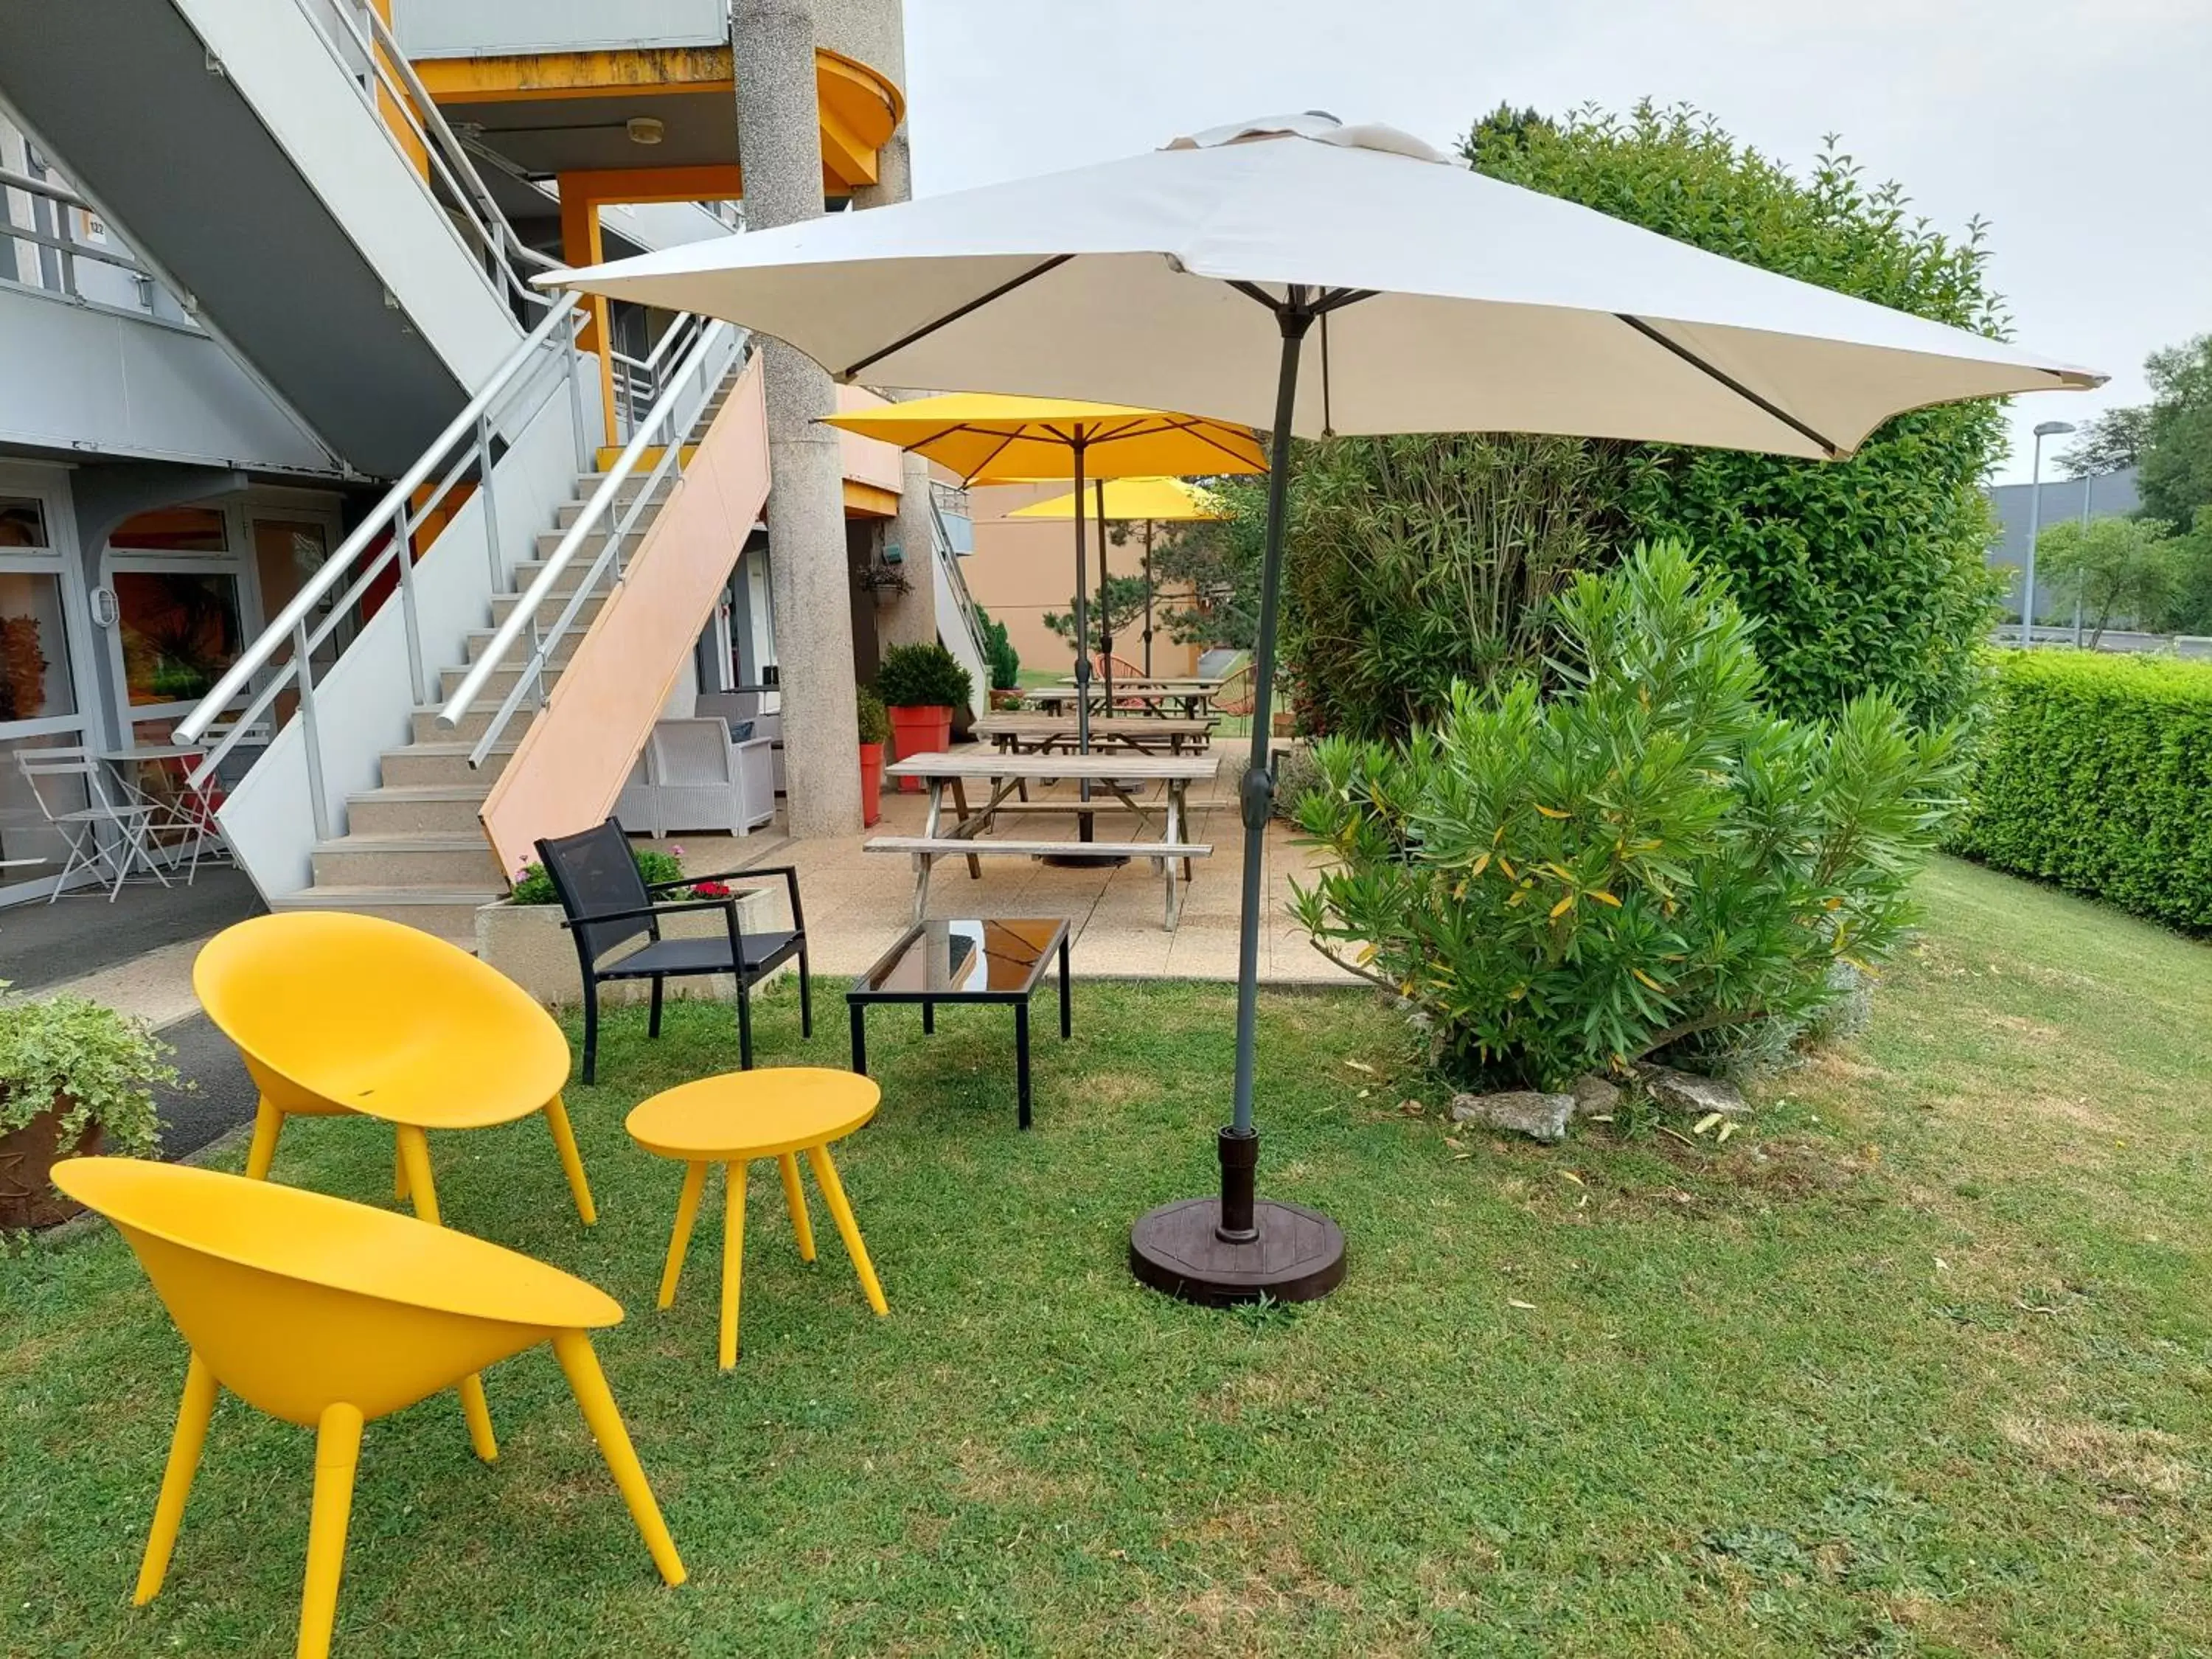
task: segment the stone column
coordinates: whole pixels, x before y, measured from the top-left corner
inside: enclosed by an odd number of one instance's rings
[[[860,825],[851,607],[837,433],[817,421],[836,410],[834,388],[827,374],[810,359],[778,341],[762,341],[772,484],[767,509],[773,601],[782,698],[788,830],[796,837],[857,834]],[[814,68],[815,32],[810,0],[735,0],[732,38],[746,224],[765,229],[820,216],[824,208]]]
[[[939,637],[928,493],[931,471],[927,461],[910,453],[903,457],[901,506],[896,520],[885,526],[886,539],[900,545],[912,590],[878,613],[879,635],[884,645],[936,642]],[[911,199],[910,156],[907,123],[902,121],[878,154],[878,177],[876,185],[853,192],[854,208],[864,210]],[[899,401],[927,393],[895,392],[886,394]]]

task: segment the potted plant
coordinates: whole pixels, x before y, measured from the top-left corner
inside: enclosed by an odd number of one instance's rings
[[[179,1076],[165,1058],[172,1050],[158,1041],[147,1024],[82,998],[66,995],[0,1007],[0,1231],[46,1226],[67,1218],[82,1207],[55,1193],[48,1175],[52,1164],[64,1158],[108,1153],[149,1156],[157,1146],[160,1127],[151,1091],[155,1085],[176,1086]]]
[[[988,674],[990,707],[1000,711],[1013,711],[1020,709],[1024,701],[1020,687],[1018,654],[1011,640],[1006,623],[990,617],[981,606],[975,607],[975,615],[982,629]]]
[[[864,827],[872,827],[880,818],[880,795],[884,745],[890,737],[890,720],[884,702],[873,691],[864,686],[858,690],[858,738]]]
[[[973,690],[971,677],[942,644],[932,642],[894,647],[882,654],[875,690],[887,707],[896,759],[949,749],[954,708],[968,706]],[[902,791],[918,792],[921,787],[920,779],[901,778]]]

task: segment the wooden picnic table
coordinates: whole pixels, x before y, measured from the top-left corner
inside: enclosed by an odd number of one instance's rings
[[[915,863],[915,920],[926,917],[931,866],[942,856],[964,856],[971,878],[981,879],[980,856],[1147,858],[1164,879],[1165,926],[1172,931],[1180,915],[1180,882],[1193,878],[1192,860],[1210,856],[1212,847],[1186,841],[1188,786],[1216,776],[1220,759],[1213,754],[1169,756],[1137,754],[996,754],[971,750],[908,757],[884,768],[886,777],[916,777],[928,784],[929,801],[923,832],[920,836],[878,836],[866,843],[866,850],[908,854]],[[1035,814],[1074,817],[1086,825],[1100,812],[1135,813],[1141,824],[1160,820],[1159,840],[986,839],[1000,817]],[[1058,780],[1103,788],[1108,799],[1031,800],[1028,786]],[[965,786],[971,781],[988,786],[981,806],[970,808]],[[1140,799],[1134,791],[1155,782],[1162,787],[1158,800]]]
[[[1093,747],[1176,754],[1206,748],[1218,722],[1212,719],[1188,719],[1153,716],[1135,717],[1097,715],[1089,723],[1089,733]],[[975,720],[972,730],[978,739],[990,742],[1000,753],[1075,751],[1080,735],[1080,723],[1072,716],[1000,712]]]
[[[1112,697],[1116,708],[1133,706],[1149,716],[1160,717],[1178,708],[1183,719],[1204,719],[1212,716],[1212,703],[1220,683],[1192,682],[1179,684],[1132,683],[1115,679]],[[1048,714],[1071,714],[1083,692],[1072,683],[1032,689],[1027,696]],[[1094,678],[1090,684],[1089,700],[1094,711],[1103,711],[1107,702],[1103,678]]]

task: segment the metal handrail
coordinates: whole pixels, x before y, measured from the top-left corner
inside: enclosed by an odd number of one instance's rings
[[[642,360],[616,349],[610,354],[617,368],[613,377],[619,428],[610,439],[625,441],[633,433],[641,409],[648,410],[657,402],[665,386],[679,382],[665,379],[661,372],[672,348],[682,347],[678,356],[690,352],[706,321],[695,313],[683,313],[673,319]]]
[[[685,388],[724,339],[733,332],[732,325],[718,320],[701,325],[696,343],[668,377],[664,389],[580,514],[438,713],[437,722],[446,730],[457,727],[525,631],[532,633],[532,652],[469,755],[471,767],[481,766],[533,687],[540,708],[544,702],[544,675],[554,653],[574,625],[580,611],[610,570],[619,582],[623,544],[666,478],[682,474],[683,432],[670,432],[646,481],[605,535],[605,544],[548,630],[539,630],[536,616],[568,569],[586,538],[595,532],[656,434],[672,421],[683,400]]]
[[[933,553],[948,575],[949,582],[963,615],[963,620],[977,655],[988,666],[989,660],[988,644],[977,607],[967,586],[935,488],[929,492]]]
[[[567,294],[513,350],[447,425],[176,728],[180,740],[197,743],[265,670],[276,670],[216,746],[191,769],[191,781],[203,785],[288,685],[297,684],[313,817],[319,838],[328,838],[330,823],[316,718],[313,652],[328,640],[377,577],[396,563],[412,694],[428,701],[435,696],[435,681],[426,681],[413,581],[412,535],[464,478],[473,473],[483,500],[487,555],[495,592],[506,580],[491,486],[497,411],[538,380],[536,371],[552,362],[562,369],[581,447],[583,396],[578,371],[577,337],[588,314]],[[338,598],[319,626],[309,625],[314,611],[335,592]],[[420,502],[413,497],[434,475],[437,483]],[[274,657],[288,641],[293,652],[281,665]]]
[[[514,268],[518,261],[541,270],[559,269],[561,262],[525,244],[502,213],[461,143],[428,92],[398,42],[375,9],[335,0],[329,8],[351,38],[376,86],[380,86],[422,146],[425,156],[507,289],[516,298],[538,307],[547,303],[550,291],[532,288]],[[362,90],[380,125],[384,124],[373,88]]]

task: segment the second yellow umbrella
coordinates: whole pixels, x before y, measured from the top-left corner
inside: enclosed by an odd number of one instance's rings
[[[1143,672],[1148,678],[1152,673],[1153,605],[1152,536],[1156,523],[1220,520],[1231,516],[1228,506],[1215,493],[1176,477],[1126,477],[1095,483],[1092,516],[1099,521],[1102,569],[1105,562],[1106,522],[1140,522],[1144,523],[1143,572],[1144,586]],[[1062,519],[1078,516],[1080,494],[1073,492],[1018,509],[1008,517],[1020,520]],[[1102,608],[1106,604],[1106,583],[1102,580]],[[1107,661],[1110,691],[1110,654]]]

